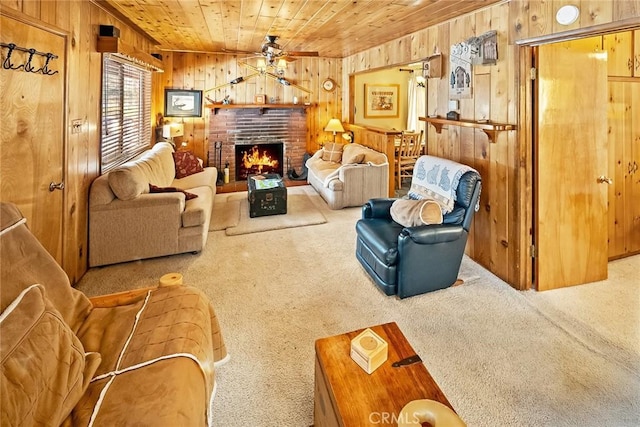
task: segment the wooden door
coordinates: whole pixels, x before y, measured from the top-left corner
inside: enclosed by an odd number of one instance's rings
[[[539,46],[536,84],[537,126],[536,132],[535,205],[534,221],[536,254],[534,259],[535,283],[538,291],[604,280],[607,276],[607,185],[599,182],[599,177],[607,175],[607,55],[601,46],[601,37],[584,39]]]
[[[50,192],[50,183],[61,184],[64,177],[64,135],[65,38],[8,16],[1,15],[2,44],[14,44],[18,47],[42,53],[52,53],[58,57],[51,59],[45,68],[50,74],[39,71],[45,65],[46,57],[35,53],[29,62],[30,53],[13,49],[8,60],[9,47],[2,47],[2,58],[3,66],[0,70],[0,94],[2,101],[1,117],[0,178],[0,200],[15,203],[27,219],[29,228],[61,266],[62,258],[63,191],[56,189]]]
[[[634,30],[634,56],[633,60],[634,76],[636,77],[640,77],[640,30]]]
[[[609,246],[608,255],[611,260],[640,252],[640,120],[635,119],[640,115],[640,81],[609,78],[609,116],[608,120],[609,128],[609,176],[615,180],[609,191]]]
[[[618,76],[629,77],[633,76],[634,58],[633,40],[634,36],[633,31],[627,31],[624,32],[603,35],[604,48],[608,53],[608,62],[607,67],[609,76]]]
[[[627,237],[627,253],[636,253],[640,252],[640,120],[636,119],[640,116],[640,82],[632,82],[631,108],[634,119],[630,121],[631,127],[631,135],[629,141],[629,148],[628,161],[625,165],[629,174],[626,178],[625,194],[626,208],[629,213],[628,217],[629,225],[629,234]],[[640,61],[640,54],[637,59]]]

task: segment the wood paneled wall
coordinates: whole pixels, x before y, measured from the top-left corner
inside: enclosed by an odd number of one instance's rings
[[[288,80],[313,92],[307,93],[291,86],[284,86],[265,76],[257,76],[235,85],[230,85],[214,90],[207,90],[223,85],[240,76],[245,77],[254,73],[240,63],[244,61],[255,66],[256,59],[241,55],[210,54],[185,52],[164,52],[163,55],[164,73],[155,73],[153,83],[154,92],[153,101],[153,115],[164,112],[164,88],[195,89],[206,91],[204,95],[215,101],[220,102],[228,95],[233,104],[254,104],[254,95],[265,94],[268,103],[272,97],[276,99],[276,103],[292,103],[294,96],[298,98],[298,102],[308,102],[314,106],[307,110],[308,119],[307,148],[310,152],[318,149],[316,141],[328,139],[323,128],[332,117],[340,117],[342,102],[340,87],[332,92],[326,92],[321,87],[322,80],[329,78],[338,81],[342,74],[342,64],[340,60],[329,58],[301,58],[289,63],[285,75]],[[188,148],[202,158],[206,159],[209,143],[208,138],[211,109],[205,107],[202,118],[188,119],[164,118],[171,122],[179,121],[184,123],[185,135],[182,141],[188,142]]]
[[[626,20],[640,16],[640,1],[535,0],[513,1],[496,5],[417,32],[344,59],[343,87],[349,83],[349,75],[416,61],[436,53],[444,53],[444,76],[448,75],[449,46],[490,30],[498,30],[499,61],[496,65],[474,67],[473,98],[460,100],[460,118],[473,120],[487,118],[493,121],[522,125],[524,118],[520,118],[519,96],[521,88],[528,81],[520,82],[520,48],[516,46],[516,41]],[[495,143],[489,143],[486,135],[478,130],[449,126],[438,135],[430,125],[427,131],[428,153],[470,164],[479,171],[483,179],[480,211],[476,215],[468,247],[469,256],[518,289],[529,289],[531,285],[531,261],[529,251],[531,243],[531,193],[532,153],[519,131],[499,132]],[[427,113],[443,115],[448,111],[449,91],[447,77],[439,79],[429,79],[427,89]],[[580,20],[568,27],[555,23],[555,12],[563,4],[576,4],[581,10]],[[347,117],[349,106],[345,102],[342,115]]]
[[[3,0],[1,6],[22,13],[30,20],[45,26],[50,26],[68,34],[68,42],[66,58],[68,71],[66,104],[55,107],[65,110],[66,123],[65,160],[65,186],[63,200],[63,267],[69,276],[72,283],[76,283],[87,270],[88,226],[88,197],[90,184],[99,173],[100,145],[101,54],[96,51],[96,43],[100,24],[117,26],[121,31],[121,38],[130,44],[146,51],[151,51],[152,45],[149,40],[115,18],[96,4],[86,1],[50,0],[23,0],[7,1]],[[80,133],[71,134],[71,120],[82,120],[82,128]],[[46,141],[41,141],[43,151]],[[3,108],[7,108],[6,104],[3,97]]]

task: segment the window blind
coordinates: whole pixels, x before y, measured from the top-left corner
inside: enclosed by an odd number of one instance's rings
[[[132,158],[149,147],[151,140],[151,73],[147,70],[128,63],[113,55],[104,55],[103,60],[101,153],[101,173],[105,173]]]

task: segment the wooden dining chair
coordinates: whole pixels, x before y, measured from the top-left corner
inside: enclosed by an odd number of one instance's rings
[[[396,181],[398,190],[402,187],[402,182],[403,178],[411,178],[413,174],[413,169],[417,160],[423,153],[423,147],[422,142],[423,132],[403,132],[400,139],[400,144],[397,151],[396,160]]]

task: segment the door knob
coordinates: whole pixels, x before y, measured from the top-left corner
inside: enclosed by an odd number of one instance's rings
[[[63,190],[64,188],[64,184],[63,182],[57,183],[51,182],[49,185],[49,191],[52,192],[56,190]]]
[[[599,177],[598,176],[597,182],[600,183],[605,183],[610,185],[613,184],[613,179],[610,178],[603,175]]]

